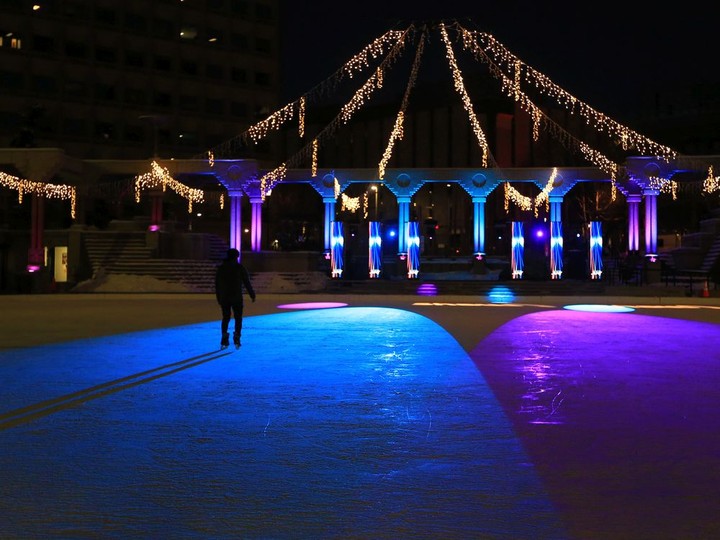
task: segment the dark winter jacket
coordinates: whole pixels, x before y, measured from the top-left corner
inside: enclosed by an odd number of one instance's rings
[[[243,285],[251,299],[255,300],[255,294],[246,269],[243,265],[236,261],[225,259],[217,268],[215,278],[215,293],[218,304],[222,305],[243,304]]]

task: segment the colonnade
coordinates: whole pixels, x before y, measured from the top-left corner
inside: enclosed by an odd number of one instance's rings
[[[419,276],[419,224],[409,219],[412,196],[426,182],[457,182],[471,195],[473,219],[472,233],[474,258],[481,259],[486,256],[486,204],[488,195],[503,182],[510,181],[499,177],[488,182],[483,173],[481,180],[477,174],[469,179],[428,179],[427,173],[413,177],[409,171],[395,176],[395,181],[382,182],[396,197],[398,212],[397,222],[398,238],[397,254],[400,260],[407,261],[409,279]],[[309,178],[300,176],[287,181],[294,183],[310,183],[322,196],[324,208],[324,254],[331,262],[331,275],[335,278],[342,278],[344,261],[343,252],[344,240],[342,223],[336,220],[336,184],[342,172],[334,171],[322,177]],[[657,259],[657,199],[659,191],[650,187],[631,192],[624,186],[619,186],[619,191],[626,196],[628,207],[628,251],[640,252],[640,204],[644,199],[644,242],[643,251],[647,261],[653,264]],[[549,192],[550,242],[549,258],[551,279],[561,279],[563,274],[563,240],[562,207],[563,199],[574,185],[582,181],[611,181],[605,178],[562,177],[558,175],[561,179],[554,184]],[[258,182],[248,181],[239,189],[228,186],[230,201],[230,246],[240,249],[240,231],[242,220],[240,198],[247,193],[250,198],[252,210],[251,231],[251,252],[261,251],[263,199],[260,195]],[[589,275],[590,279],[600,279],[602,275],[602,223],[595,221],[590,223],[590,237],[588,258],[590,262]],[[524,229],[521,222],[513,222],[511,260],[512,278],[523,279],[523,265]],[[376,222],[369,222],[368,234],[370,249],[368,255],[368,275],[372,278],[380,277],[381,269],[378,265],[379,259],[380,239]],[[377,178],[363,179],[361,174],[351,171],[340,185],[341,191],[353,183],[378,184]],[[516,181],[532,182],[541,187],[537,175],[530,179],[517,179]]]

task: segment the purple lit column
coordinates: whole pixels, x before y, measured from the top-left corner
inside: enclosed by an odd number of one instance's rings
[[[261,252],[262,226],[262,207],[263,201],[261,197],[250,197],[251,209],[251,252]]]
[[[229,202],[230,206],[230,237],[229,242],[230,248],[234,248],[241,252],[242,252],[242,243],[241,239],[242,231],[242,218],[241,205],[243,192],[240,190],[228,189]]]
[[[639,206],[641,199],[641,195],[637,194],[631,194],[627,196],[628,210],[628,251],[639,251]]]
[[[651,189],[644,190],[645,202],[645,256],[654,261],[657,257],[657,199],[659,191]]]
[[[480,260],[485,256],[485,210],[486,196],[477,196],[472,198],[473,206],[473,225],[474,253],[476,258]]]
[[[398,254],[405,258],[408,245],[408,237],[409,231],[408,229],[409,217],[410,197],[406,196],[398,196]]]

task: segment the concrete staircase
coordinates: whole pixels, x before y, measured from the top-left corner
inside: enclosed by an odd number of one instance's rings
[[[207,260],[192,259],[158,258],[154,257],[153,250],[146,246],[146,236],[144,232],[106,232],[101,233],[85,233],[84,244],[93,272],[93,277],[115,275],[149,276],[164,282],[181,284],[191,292],[212,292],[214,287],[214,275],[216,266],[224,256],[227,246],[219,239],[211,241],[211,259]]]
[[[116,275],[137,276],[148,276],[163,282],[182,285],[188,292],[199,293],[213,293],[216,267],[224,259],[228,246],[224,240],[215,236],[209,237],[210,249],[210,257],[206,259],[159,258],[154,256],[153,250],[146,247],[146,236],[144,232],[90,232],[84,234],[84,244],[92,269],[94,278]],[[255,272],[250,275],[253,287],[258,294],[267,293],[287,293],[320,291],[325,289],[327,278],[323,272]]]

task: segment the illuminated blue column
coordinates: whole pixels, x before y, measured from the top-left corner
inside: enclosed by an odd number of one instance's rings
[[[380,223],[376,221],[371,221],[369,224],[369,278],[378,278],[380,274],[381,268],[382,252]]]
[[[657,199],[659,192],[654,189],[647,189],[644,191],[645,201],[645,257],[649,258],[651,262],[655,262],[658,256],[657,241]]]
[[[512,234],[511,263],[512,279],[522,279],[524,264],[523,260],[524,252],[523,222],[512,222]]]
[[[408,232],[407,237],[407,260],[408,278],[413,279],[418,277],[420,261],[420,244],[419,223],[416,221],[410,221],[407,226]]]
[[[589,247],[590,275],[591,279],[600,279],[602,274],[602,249],[603,245],[602,234],[602,224],[598,221],[590,221],[590,243]]]
[[[332,233],[332,226],[335,216],[335,198],[331,197],[324,197],[323,200],[325,209],[324,220],[324,251],[326,255],[326,258],[330,258]]]
[[[551,279],[561,279],[563,268],[563,239],[561,211],[561,207],[562,197],[550,195],[550,257]]]
[[[486,196],[478,196],[472,198],[473,206],[473,227],[474,251],[475,257],[479,260],[483,258],[485,254],[485,210]]]
[[[550,255],[551,271],[551,279],[559,279],[562,277],[563,265],[563,244],[562,221],[551,221]]]
[[[330,246],[331,246],[331,277],[335,278],[339,278],[342,276],[343,268],[343,249],[344,245],[343,226],[342,222],[333,221],[331,224],[331,230],[332,230]]]
[[[627,196],[628,210],[628,251],[639,251],[639,206],[641,199],[641,195],[635,194],[631,194]]]
[[[398,196],[398,254],[404,257],[407,251],[408,243],[408,227],[409,219],[410,197],[404,196]]]
[[[251,252],[261,252],[262,226],[262,197],[250,197],[251,209],[251,225],[250,229],[251,237]]]

